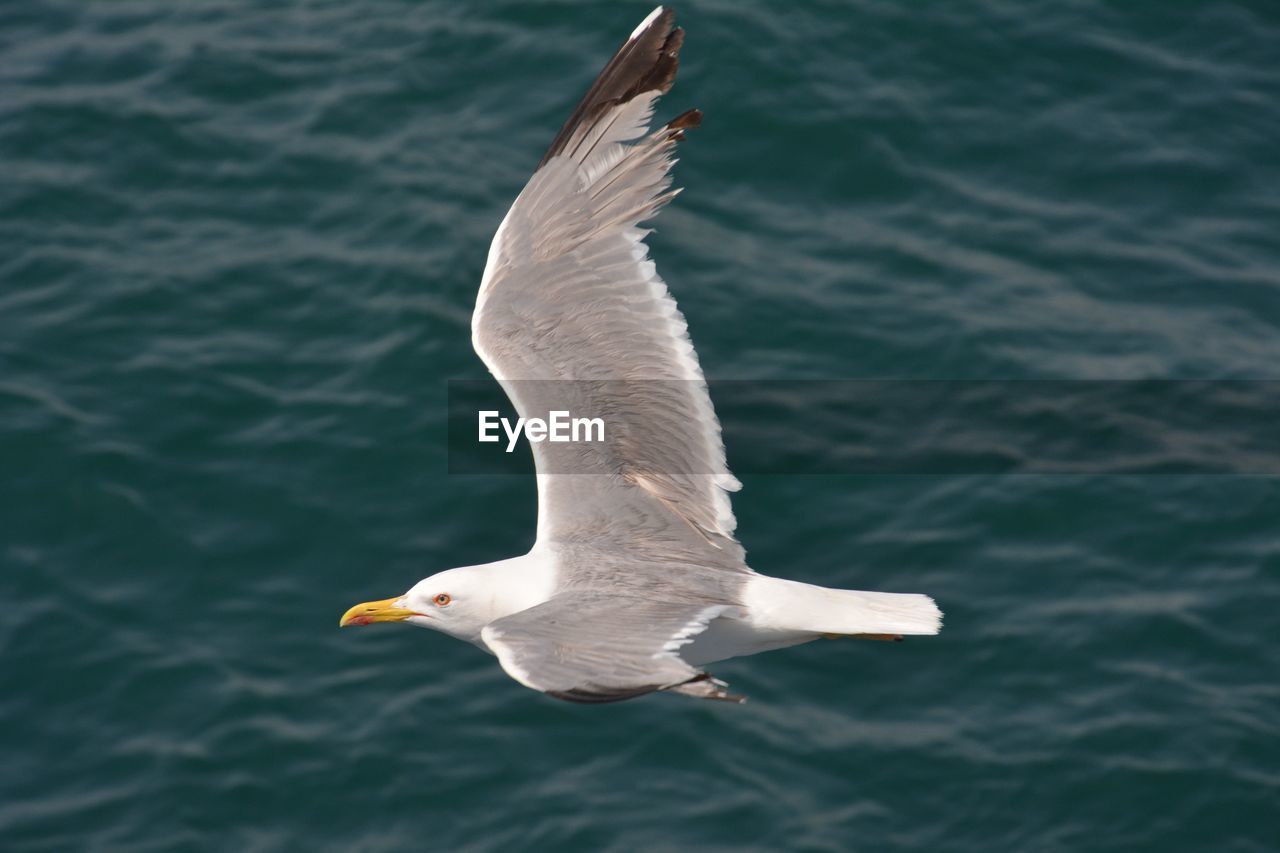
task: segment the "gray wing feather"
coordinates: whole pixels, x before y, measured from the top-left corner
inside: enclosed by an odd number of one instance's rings
[[[654,542],[666,553],[732,571],[747,573],[727,493],[741,486],[728,471],[719,427],[684,320],[648,257],[640,222],[654,216],[672,197],[669,173],[677,140],[700,119],[694,110],[650,134],[649,121],[658,96],[670,86],[680,41],[665,10],[623,46],[634,45],[624,61],[613,61],[602,76],[614,74],[590,108],[580,106],[504,220],[494,240],[473,317],[473,344],[523,417],[545,417],[553,409],[606,420],[604,442],[533,445],[539,488],[538,544],[617,539],[623,525],[643,534],[631,537],[637,549]],[[635,85],[618,77],[629,67]],[[656,64],[648,72],[638,55]]]
[[[600,594],[577,594],[570,596],[558,596],[532,608],[498,620],[483,628],[482,637],[511,677],[527,686],[564,700],[595,703],[617,701],[660,690],[670,690],[706,698],[733,699],[721,689],[726,686],[683,661],[677,654],[679,647],[705,629],[710,620],[731,609],[724,605],[701,606],[696,604]]]

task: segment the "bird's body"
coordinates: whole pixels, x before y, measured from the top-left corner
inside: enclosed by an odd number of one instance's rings
[[[691,110],[651,133],[648,123],[657,98],[672,86],[683,36],[669,9],[658,8],[646,18],[610,61],[565,125],[497,230],[483,274],[472,323],[472,344],[524,418],[555,411],[605,413],[610,427],[600,443],[534,444],[539,504],[536,544],[527,556],[445,571],[423,580],[403,596],[351,608],[342,625],[404,620],[467,640],[496,655],[506,672],[526,686],[572,701],[606,702],[664,690],[707,698],[736,699],[698,666],[829,636],[891,637],[938,633],[941,614],[928,596],[837,590],[757,574],[746,565],[728,495],[741,486],[727,468],[719,427],[683,318],[648,257],[640,222],[650,219],[673,197],[669,175],[675,145],[702,117]]]

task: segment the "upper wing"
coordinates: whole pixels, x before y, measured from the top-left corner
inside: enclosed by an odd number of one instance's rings
[[[707,627],[708,622],[731,608],[725,605],[709,605],[612,595],[579,593],[572,596],[556,597],[534,607],[497,620],[482,629],[482,639],[498,658],[505,671],[521,684],[564,700],[593,703],[619,701],[661,689],[706,698],[742,700],[725,692],[726,685],[691,667],[678,656],[678,649]]]
[[[629,547],[657,549],[674,558],[746,572],[727,492],[741,487],[727,469],[719,425],[683,318],[648,258],[639,222],[653,217],[671,198],[669,171],[676,143],[702,116],[691,110],[651,134],[649,124],[654,105],[674,79],[683,32],[672,26],[673,13],[659,6],[612,58],[557,136],[539,168],[505,217],[492,243],[472,322],[474,347],[524,417],[543,417],[556,410],[605,420],[604,441],[567,444],[533,443],[539,490],[538,542],[630,539]]]

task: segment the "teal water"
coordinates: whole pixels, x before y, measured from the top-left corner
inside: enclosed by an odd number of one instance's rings
[[[751,701],[740,708],[660,696],[604,707],[565,705],[519,687],[482,652],[441,636],[397,626],[338,632],[337,616],[352,603],[397,593],[433,570],[520,554],[533,540],[534,488],[528,478],[447,475],[445,380],[485,375],[469,344],[469,316],[491,234],[574,101],[647,6],[575,2],[36,2],[0,5],[0,836],[4,851],[664,849],[1265,851],[1276,849],[1280,772],[1280,486],[1274,476],[748,475],[734,505],[751,564],[761,571],[829,585],[932,593],[948,615],[942,635],[900,644],[818,643],[714,667]],[[1280,379],[1280,16],[1274,3],[773,3],[717,0],[678,8],[688,33],[681,76],[661,114],[699,106],[707,119],[681,151],[682,197],[659,220],[652,251],[687,317],[707,375],[722,379]],[[772,443],[768,422],[739,426],[729,464]]]

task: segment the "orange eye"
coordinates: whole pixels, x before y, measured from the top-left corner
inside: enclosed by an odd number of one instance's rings
[[[445,593],[440,593],[434,597],[434,603],[438,606],[447,606],[451,601],[451,597]]]

